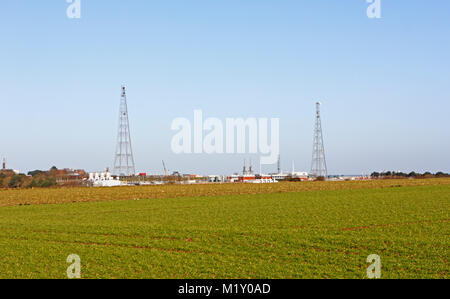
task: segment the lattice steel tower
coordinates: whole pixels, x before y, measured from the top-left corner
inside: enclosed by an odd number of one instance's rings
[[[311,176],[316,177],[322,177],[327,178],[328,173],[327,172],[327,166],[326,162],[322,130],[321,122],[320,109],[321,104],[319,101],[316,105],[316,119],[314,135],[313,152],[311,171]]]
[[[127,176],[136,175],[135,166],[133,154],[132,149],[130,131],[128,113],[126,93],[126,87],[122,86],[120,106],[119,122],[117,143],[115,159],[114,166],[114,174],[122,176]]]

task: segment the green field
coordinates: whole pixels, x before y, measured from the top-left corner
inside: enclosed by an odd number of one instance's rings
[[[111,201],[35,205],[5,206],[0,208],[0,278],[66,278],[66,256],[77,253],[81,258],[82,278],[356,278],[366,278],[367,256],[376,253],[382,258],[382,278],[449,278],[449,239],[450,184],[441,184],[434,186],[409,186],[340,190],[321,190],[284,193],[227,195]]]

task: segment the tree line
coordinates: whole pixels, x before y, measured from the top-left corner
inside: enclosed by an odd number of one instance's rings
[[[450,174],[442,172],[437,172],[433,174],[433,173],[429,172],[421,173],[417,173],[413,171],[409,173],[400,172],[392,171],[387,171],[383,172],[374,172],[371,174],[371,178],[376,179],[383,179],[404,178],[414,178],[418,179],[429,178],[437,178],[450,177]]]
[[[83,171],[79,172],[75,178],[74,174],[68,170],[60,170],[54,166],[50,170],[46,171],[38,170],[30,171],[27,175],[23,174],[18,174],[13,171],[9,170],[4,170],[0,171],[0,188],[46,188],[58,186],[63,186],[66,184],[73,185],[73,181],[81,182],[81,181],[87,174]]]

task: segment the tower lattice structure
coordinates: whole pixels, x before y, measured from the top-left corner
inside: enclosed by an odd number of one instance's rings
[[[327,178],[328,174],[324,146],[323,137],[321,121],[321,115],[320,110],[321,104],[319,101],[316,105],[316,118],[314,134],[313,149],[313,153],[311,171],[311,176],[316,177],[322,177]]]
[[[130,131],[128,111],[127,102],[126,91],[126,87],[122,86],[120,105],[119,120],[117,143],[114,166],[114,174],[122,176],[128,176],[135,175],[136,171],[132,148]]]

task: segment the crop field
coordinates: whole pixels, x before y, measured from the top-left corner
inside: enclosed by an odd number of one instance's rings
[[[311,191],[360,189],[375,188],[385,188],[415,186],[440,185],[450,185],[450,178],[434,179],[412,180],[407,179],[366,181],[320,182],[287,183],[269,184],[221,184],[213,185],[209,184],[201,185],[171,185],[132,187],[102,188],[89,188],[21,189],[0,189],[0,207],[20,205],[49,204],[69,203],[103,201],[113,201],[147,199],[170,198],[227,195],[259,194],[282,193]]]
[[[91,188],[10,190],[0,191],[0,278],[66,278],[67,256],[73,254],[80,255],[82,278],[276,278],[366,278],[367,258],[371,253],[381,256],[382,278],[449,278],[450,228],[450,179],[445,179],[356,182],[335,182],[285,183],[269,185],[238,185],[167,186],[97,189]]]

